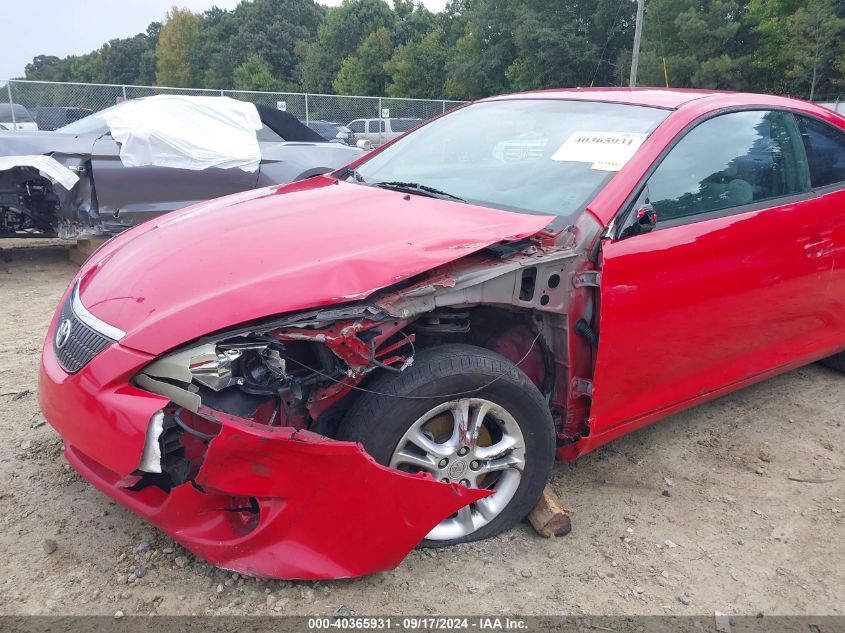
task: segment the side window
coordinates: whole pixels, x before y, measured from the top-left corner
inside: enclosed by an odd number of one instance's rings
[[[845,132],[821,121],[801,116],[797,116],[801,133],[809,160],[812,181],[813,187],[822,187],[840,182],[845,183]]]
[[[718,211],[809,191],[809,170],[798,127],[791,113],[778,111],[743,111],[721,115],[708,120],[693,128],[669,153],[650,178],[647,185],[647,195],[657,214],[658,226],[664,221]]]
[[[348,126],[351,132],[356,133],[364,133],[364,122],[360,120],[350,122],[349,126]]]
[[[386,130],[385,120],[379,120],[379,122],[380,132],[384,133]]]

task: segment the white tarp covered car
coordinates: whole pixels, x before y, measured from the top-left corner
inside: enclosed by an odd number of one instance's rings
[[[162,95],[123,102],[53,131],[7,131],[0,138],[0,235],[57,234],[62,237],[114,234],[138,222],[197,202],[263,186],[291,182],[336,169],[360,157],[362,150],[325,141],[291,114],[225,97],[197,97]]]

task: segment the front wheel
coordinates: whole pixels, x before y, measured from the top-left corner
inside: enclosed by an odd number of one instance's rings
[[[379,463],[410,473],[427,472],[437,480],[492,490],[493,494],[462,509],[433,528],[422,544],[429,546],[442,546],[487,538],[510,528],[530,511],[536,503],[548,479],[554,460],[554,427],[548,406],[537,388],[518,367],[504,357],[485,349],[467,345],[446,345],[419,351],[411,367],[400,374],[383,374],[366,386],[370,391],[361,396],[341,423],[338,439],[360,442]]]

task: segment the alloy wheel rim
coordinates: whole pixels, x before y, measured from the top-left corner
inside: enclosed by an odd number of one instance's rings
[[[446,402],[426,412],[411,425],[399,441],[391,457],[389,466],[408,472],[426,472],[439,481],[452,482],[469,487],[494,490],[493,494],[465,507],[433,528],[426,538],[430,540],[451,540],[466,536],[486,525],[502,512],[516,493],[525,467],[525,443],[520,427],[509,412],[496,403],[481,398],[466,398]]]

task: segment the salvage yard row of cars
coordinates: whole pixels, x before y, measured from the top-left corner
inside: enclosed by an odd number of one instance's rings
[[[39,394],[43,414],[64,440],[66,458],[85,479],[215,565],[254,576],[315,579],[357,576],[393,568],[416,546],[445,546],[495,536],[521,520],[536,505],[556,459],[571,460],[659,418],[817,359],[845,371],[845,117],[811,103],[763,95],[685,90],[580,89],[536,92],[490,98],[455,109],[366,154],[337,156],[350,163],[305,179],[235,193],[140,223],[108,241],[83,265],[60,301],[43,347]],[[162,148],[124,133],[127,117],[106,121],[130,163]],[[242,171],[249,148],[234,131],[228,142],[230,169]],[[99,200],[96,140],[89,164]],[[169,157],[200,161],[199,153],[183,148]],[[287,138],[269,119],[256,122]],[[171,182],[171,192],[193,184]]]

